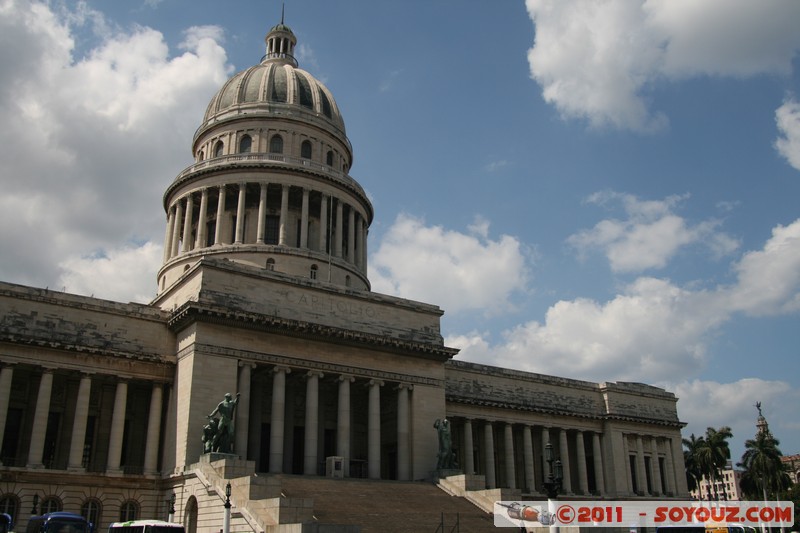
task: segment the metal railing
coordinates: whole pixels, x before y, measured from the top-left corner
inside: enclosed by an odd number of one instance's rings
[[[445,520],[445,516],[443,512],[441,514],[440,522],[434,533],[458,533],[460,530],[460,517],[458,513],[456,513],[455,524],[448,530],[446,529]]]

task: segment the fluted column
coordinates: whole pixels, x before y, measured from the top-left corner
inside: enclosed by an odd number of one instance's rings
[[[650,462],[653,482],[652,493],[654,495],[660,495],[662,492],[662,486],[661,475],[659,465],[659,459],[657,442],[656,438],[650,438],[652,454]]]
[[[562,487],[564,494],[572,494],[571,479],[571,472],[568,449],[568,441],[567,430],[562,428],[559,432],[559,452],[563,470],[563,476]]]
[[[239,183],[239,190],[237,206],[237,215],[235,231],[235,244],[242,244],[244,240],[245,213],[246,201],[246,183]]]
[[[599,433],[595,432],[592,437],[593,453],[593,459],[596,485],[596,489],[599,495],[602,496],[606,493],[605,487],[603,465],[601,445],[600,437]]]
[[[251,378],[252,370],[256,365],[245,361],[239,361],[238,374],[238,391],[240,398],[235,410],[236,416],[236,422],[234,426],[234,446],[233,451],[242,459],[247,459],[248,453],[248,430],[250,426],[250,408],[252,395],[251,392]]]
[[[342,256],[343,232],[343,202],[337,199],[336,214],[335,241],[333,244],[334,256],[341,258]]]
[[[159,383],[154,383],[152,387],[146,438],[144,469],[144,474],[154,474],[158,473],[158,454],[160,438],[162,406],[163,402],[163,385]]]
[[[124,433],[124,423],[126,414],[127,394],[128,384],[124,381],[118,381],[116,388],[110,433],[108,459],[107,462],[107,471],[110,473],[121,473],[122,448],[122,444]]]
[[[191,251],[192,247],[191,231],[193,214],[193,209],[194,203],[193,196],[191,193],[187,196],[186,205],[186,209],[184,217],[184,221],[182,251],[185,252]]]
[[[497,487],[496,479],[494,449],[494,441],[493,430],[491,421],[486,421],[484,425],[485,470],[486,485],[488,489],[493,489]]]
[[[260,185],[260,192],[258,213],[257,236],[256,240],[257,244],[264,244],[265,240],[266,215],[267,203],[267,190],[268,184],[262,182]]]
[[[76,401],[73,426],[71,436],[68,463],[68,470],[83,470],[82,460],[85,440],[91,391],[91,376],[83,374],[80,381]]]
[[[289,186],[285,184],[281,186],[281,208],[279,222],[279,245],[286,245],[288,229],[288,217],[289,195]]]
[[[320,224],[319,247],[319,252],[327,253],[328,220],[328,210],[329,196],[324,194],[321,195],[320,214]]]
[[[380,388],[383,384],[383,381],[374,379],[369,381],[368,400],[368,477],[371,479],[381,479],[381,474],[380,450],[381,432]]]
[[[516,476],[514,460],[513,427],[511,423],[506,423],[504,429],[504,460],[507,488],[516,489]]]
[[[206,246],[207,242],[208,195],[208,189],[204,187],[201,191],[201,197],[197,228],[197,237],[195,243],[195,248],[202,248]]]
[[[167,225],[164,239],[163,250],[163,262],[166,263],[171,258],[172,246],[172,240],[174,229],[175,219],[175,215],[173,207],[169,205],[167,213]]]
[[[464,452],[465,474],[470,475],[475,473],[474,462],[474,446],[471,419],[465,419],[464,424],[464,438],[465,448]]]
[[[275,367],[273,371],[273,381],[270,434],[270,450],[269,473],[279,473],[283,472],[285,404],[285,386],[286,376],[291,370],[284,367]]]
[[[526,486],[529,493],[533,493],[535,490],[535,477],[534,454],[532,436],[532,427],[526,424],[523,428],[523,444],[524,462]]]
[[[644,456],[643,443],[641,435],[637,434],[635,438],[636,440],[636,470],[637,492],[641,494],[647,494],[647,489],[645,465]]]
[[[585,448],[584,435],[583,431],[578,430],[576,433],[576,451],[578,480],[580,493],[587,496],[589,492],[587,469]]]
[[[348,210],[348,239],[347,260],[354,264],[356,263],[355,256],[355,211],[352,206]]]
[[[410,444],[409,440],[410,436],[409,399],[409,395],[410,385],[400,384],[397,390],[397,400],[398,404],[397,411],[398,462],[398,480],[410,480]]]
[[[13,366],[9,365],[4,365],[0,371],[0,443],[2,443],[4,436],[10,399],[10,395],[13,376]],[[2,461],[0,461],[0,465],[2,465]]]
[[[45,465],[43,463],[44,443],[52,389],[53,375],[53,369],[44,369],[40,382],[36,405],[34,412],[34,418],[32,430],[27,468],[41,468]]]
[[[215,235],[214,244],[219,245],[223,244],[222,240],[223,232],[222,234],[225,210],[226,196],[226,187],[224,184],[219,186],[216,221],[215,228]]]
[[[306,394],[305,417],[304,454],[304,475],[316,475],[318,462],[318,438],[319,416],[319,379],[323,377],[323,373],[316,371],[309,371],[306,375]]]
[[[309,196],[310,192],[308,188],[303,188],[302,196],[301,215],[301,221],[300,244],[301,248],[308,248],[308,232],[309,210]]]
[[[344,476],[349,478],[350,445],[351,417],[350,394],[350,385],[354,380],[353,376],[343,375],[339,377],[338,400],[337,427],[337,455],[344,458]]]
[[[179,199],[176,203],[175,208],[175,222],[173,230],[173,235],[171,245],[171,257],[177,256],[180,250],[181,229],[181,225],[183,221],[183,200]]]

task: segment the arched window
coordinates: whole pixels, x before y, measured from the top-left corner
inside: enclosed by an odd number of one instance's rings
[[[224,145],[222,141],[217,141],[214,148],[214,157],[221,157],[223,154]]]
[[[184,512],[184,526],[186,533],[197,533],[198,505],[195,496],[191,496],[187,501]]]
[[[239,153],[247,153],[251,152],[252,140],[249,135],[245,135],[240,139],[239,146]]]
[[[266,269],[272,271],[274,271],[275,265],[275,261],[273,258],[269,258],[266,262]]]
[[[283,140],[281,136],[276,134],[270,140],[270,147],[269,149],[270,153],[281,154],[283,153]]]
[[[317,276],[318,268],[316,264],[312,264],[310,268],[310,279],[317,279]]]
[[[346,287],[350,287],[351,285],[351,278],[348,274],[345,279],[345,285]]]
[[[301,143],[301,157],[305,159],[312,159],[312,145],[310,141],[306,140]]]
[[[128,500],[121,505],[120,512],[120,521],[123,522],[137,520],[139,517],[139,507],[138,503],[132,500]]]
[[[41,503],[41,514],[43,514],[62,511],[62,504],[59,498],[50,496],[43,499]]]
[[[18,514],[19,506],[19,499],[13,494],[4,494],[0,499],[0,513],[5,513],[9,515],[12,519],[12,523],[16,523]]]
[[[333,166],[333,152],[329,150],[326,155],[326,164],[329,166]]]
[[[81,508],[81,515],[87,520],[97,527],[100,523],[101,517],[101,506],[100,501],[92,498],[85,501]]]

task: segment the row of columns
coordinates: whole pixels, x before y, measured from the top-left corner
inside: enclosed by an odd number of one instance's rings
[[[40,381],[34,413],[27,464],[27,468],[44,468],[43,457],[54,375],[54,369],[44,368]],[[91,374],[83,373],[80,380],[68,455],[68,470],[83,471],[83,451],[89,413],[89,404],[92,382]],[[126,381],[118,381],[116,389],[111,425],[106,469],[107,473],[121,473],[122,449],[128,387]],[[144,464],[144,474],[157,474],[158,450],[160,437],[163,394],[163,385],[155,383],[152,389],[147,431]],[[11,384],[13,377],[13,365],[5,365],[0,370],[0,443],[3,439],[10,399]]]
[[[270,449],[268,472],[282,474],[284,462],[284,424],[286,413],[286,377],[293,369],[283,366],[275,366],[272,372],[272,404],[270,424]],[[326,375],[320,371],[312,370],[305,373],[306,396],[303,474],[316,476],[318,463],[319,391],[319,381]],[[384,380],[370,379],[366,383],[368,390],[367,451],[367,476],[372,479],[381,479],[381,389],[385,384]],[[399,480],[409,480],[411,476],[410,417],[409,394],[413,385],[401,383],[394,388],[397,395],[397,474]],[[337,378],[338,386],[336,446],[336,455],[344,458],[344,476],[349,476],[351,421],[351,386],[356,381],[354,375],[340,374]],[[246,433],[237,433],[236,449],[238,454],[246,456]],[[246,380],[249,384],[250,365],[241,365],[240,383]],[[247,410],[249,402],[243,402],[242,409]],[[244,412],[244,418],[249,420],[249,412]],[[243,412],[239,411],[240,419]]]
[[[659,462],[658,439],[655,437],[638,434],[631,435],[635,443],[635,450],[626,450],[626,457],[634,456],[633,467],[635,471],[626,467],[628,488],[629,492],[637,492],[641,494],[657,496],[666,493],[675,493],[676,488],[671,475],[674,467],[673,456],[674,452],[671,440],[665,441],[664,466],[664,474],[663,479]],[[649,466],[645,458],[644,443],[646,438],[649,442],[651,452]],[[633,484],[634,475],[637,482],[635,488]],[[627,436],[624,440],[626,448],[628,444]],[[649,488],[647,481],[648,477],[651,481]]]
[[[366,270],[367,258],[366,244],[367,228],[363,216],[351,205],[348,210],[347,250],[344,249],[344,202],[334,197],[322,193],[319,216],[320,226],[318,251],[327,251],[328,219],[335,215],[333,241],[331,245],[331,255],[348,260],[362,270]],[[170,206],[164,243],[164,262],[180,254],[205,246],[208,238],[206,222],[209,208],[209,188],[205,187],[200,190],[199,214],[196,235],[193,241],[191,231],[194,218],[194,193],[181,197]],[[247,183],[243,182],[236,185],[219,185],[218,189],[214,245],[223,245],[223,223],[227,190],[235,186],[238,194],[234,244],[244,244],[244,231]],[[278,245],[287,246],[290,184],[281,184],[281,195]],[[260,182],[260,189],[256,244],[265,244],[265,239],[268,182]],[[309,203],[310,189],[302,188],[300,248],[308,248]],[[327,213],[335,204],[335,213]]]

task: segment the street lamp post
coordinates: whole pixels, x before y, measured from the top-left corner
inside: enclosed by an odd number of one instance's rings
[[[558,493],[561,488],[563,479],[563,467],[560,459],[554,459],[553,452],[553,447],[549,441],[545,447],[545,461],[548,466],[548,470],[546,478],[543,483],[543,487],[548,499],[548,509],[551,519],[555,519],[555,515],[557,508],[556,502]],[[558,526],[551,524],[550,529],[551,533],[558,533]]]
[[[223,529],[223,533],[230,533],[231,506],[230,498],[231,494],[231,485],[229,481],[226,486],[225,491],[226,497],[224,505],[225,510],[224,513]]]
[[[168,519],[169,523],[174,521],[175,509],[176,496],[174,492],[173,492],[169,500],[167,500],[168,506]]]

